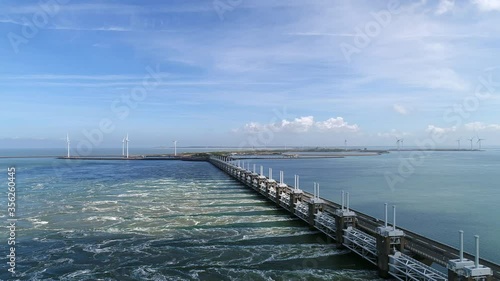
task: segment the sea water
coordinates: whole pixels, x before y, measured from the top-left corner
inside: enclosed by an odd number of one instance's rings
[[[474,235],[480,235],[480,256],[496,263],[500,263],[500,202],[500,150],[486,150],[484,151],[438,151],[428,152],[406,151],[395,151],[377,156],[364,156],[340,158],[308,159],[291,159],[287,160],[265,159],[248,160],[251,168],[256,164],[259,171],[262,164],[266,175],[268,167],[272,167],[276,178],[282,169],[285,174],[285,182],[293,186],[295,173],[300,176],[300,188],[313,193],[314,182],[320,183],[320,196],[339,203],[342,189],[350,193],[350,206],[354,209],[384,220],[384,202],[397,206],[397,225],[452,246],[459,248],[458,230],[464,230],[465,250],[470,253],[475,254]],[[392,210],[389,209],[389,223],[392,223]]]
[[[84,161],[53,159],[0,159],[4,188],[0,201],[0,219],[7,227],[7,167],[16,167],[16,275],[8,272],[8,228],[4,227],[0,247],[4,261],[0,269],[0,280],[309,280],[377,280],[376,269],[355,255],[343,249],[338,249],[324,236],[235,181],[207,162],[159,161]],[[275,167],[291,170],[311,167],[315,162],[274,162]],[[332,170],[338,169],[350,160],[353,166],[358,159],[341,159],[345,162],[318,162],[318,164]],[[381,198],[365,199],[362,206],[378,203]],[[354,198],[364,196],[361,189],[358,195],[353,197],[355,204],[360,204]],[[370,158],[372,162],[383,158]]]

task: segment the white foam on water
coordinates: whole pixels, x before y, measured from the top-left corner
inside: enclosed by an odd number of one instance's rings
[[[170,178],[165,178],[163,179],[158,179],[149,181],[152,183],[159,184],[169,184],[176,183],[177,181],[177,180]]]
[[[101,248],[102,245],[100,244],[88,244],[90,245],[85,245],[82,249],[83,251],[92,253],[96,254],[105,253],[115,252],[117,250],[112,247]]]
[[[134,221],[147,222],[153,222],[156,221],[152,218],[145,216],[141,214],[137,215],[139,216],[133,218]]]
[[[120,212],[121,210],[121,208],[119,207],[110,207],[104,208],[106,207],[101,208],[93,206],[88,206],[90,207],[86,207],[82,208],[82,212],[94,212],[103,213],[103,212],[107,213],[115,211]]]
[[[319,281],[326,280],[330,281],[335,280],[343,281],[372,280],[384,280],[377,277],[376,273],[374,271],[352,270],[313,269],[293,268],[287,268],[272,270],[264,270],[240,268],[227,268],[209,267],[205,272],[218,274],[217,275],[224,279],[228,278],[230,280],[263,280],[267,281],[280,280],[292,280],[305,281],[314,280]]]
[[[203,225],[210,226],[218,225],[239,224],[241,223],[256,224],[272,222],[281,222],[286,221],[295,220],[294,218],[290,218],[262,217],[252,217],[250,221],[248,217],[228,216],[220,216],[222,217],[217,217],[215,218],[211,221],[204,221]]]
[[[100,230],[107,233],[121,234],[125,234],[129,233],[128,231],[115,227],[109,227],[104,230]]]
[[[135,227],[131,229],[132,232],[149,233],[151,233],[152,229],[153,230],[155,229],[144,227]]]
[[[32,223],[35,228],[39,227],[43,225],[47,225],[49,223],[48,221],[44,221],[37,218],[27,218],[26,220]]]
[[[124,219],[120,217],[110,216],[92,216],[85,219],[88,221],[98,221],[102,222],[107,221],[116,221],[123,222],[124,220]]]
[[[135,197],[148,197],[149,195],[149,193],[132,193],[128,194],[120,194],[116,197],[124,198]]]
[[[205,258],[190,261],[187,265],[194,266],[199,265],[210,266],[233,267],[235,266],[244,267],[261,265],[268,262],[278,262],[308,259],[325,259],[332,256],[343,255],[350,253],[346,250],[338,250],[332,245],[310,244],[283,244],[279,245],[251,245],[247,246],[235,245],[221,245],[201,246],[187,247],[185,250],[191,253],[196,253],[197,256]]]
[[[142,266],[138,268],[133,270],[132,275],[134,277],[140,280],[164,281],[169,280],[171,280],[161,274],[155,269],[150,266]]]
[[[99,201],[90,201],[85,204],[88,205],[105,205],[114,204],[118,204],[118,201],[116,200],[101,200]]]
[[[58,264],[73,264],[74,260],[70,258],[59,258],[61,259],[54,260],[53,263]]]
[[[34,190],[40,190],[45,188],[45,185],[42,183],[37,183],[36,185],[31,188]]]
[[[114,200],[105,200],[97,201],[89,200],[91,201],[86,201],[83,205],[82,212],[89,212],[87,211],[96,212],[112,212],[116,211],[119,212],[122,210],[122,206],[118,204],[118,201]]]
[[[265,228],[267,229],[258,230],[251,233],[246,234],[236,241],[242,241],[249,240],[266,238],[267,239],[279,238],[292,237],[307,235],[316,234],[316,231],[308,230],[304,230],[301,228],[292,228],[294,229],[286,228]]]
[[[61,280],[74,280],[74,278],[84,275],[84,276],[88,276],[92,271],[88,269],[84,269],[86,270],[80,270],[61,276]]]

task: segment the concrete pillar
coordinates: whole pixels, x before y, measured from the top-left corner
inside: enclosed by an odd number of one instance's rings
[[[294,214],[295,212],[295,203],[297,203],[297,201],[301,201],[302,195],[302,193],[295,193],[292,189],[292,192],[290,194],[290,212],[291,210]]]
[[[277,184],[276,191],[276,202],[277,206],[280,206],[281,194],[283,190],[285,190],[286,187],[278,185]]]
[[[389,278],[389,264],[390,260],[389,255],[393,254],[394,250],[401,252],[404,250],[404,232],[398,229],[393,226],[382,226],[378,228],[377,227],[377,231],[374,236],[375,236],[377,245],[377,264],[378,268],[379,276],[383,278]]]
[[[388,278],[389,276],[389,256],[391,253],[391,248],[390,237],[381,235],[380,234],[376,234],[377,250],[378,258],[377,263],[379,276],[383,278]]]
[[[290,198],[290,206],[289,204],[288,210],[292,212],[293,213],[295,213],[295,201],[296,203],[295,195],[292,191],[290,194],[289,192]]]
[[[345,229],[344,225],[344,221],[342,216],[335,215],[334,218],[335,218],[336,230],[336,235],[337,245],[338,247],[342,247],[343,243],[343,229]]]
[[[322,203],[315,203],[314,201],[310,201],[308,202],[307,203],[309,208],[308,209],[308,223],[312,226],[316,225],[315,224],[315,215],[316,215],[318,211],[322,211],[323,210],[323,206]]]
[[[257,174],[252,173],[251,178],[251,183],[250,187],[253,189],[254,189],[253,184],[255,179],[257,179]]]
[[[448,270],[448,281],[463,281],[463,279],[455,272],[449,269]]]
[[[272,181],[268,181],[266,185],[266,187],[267,197],[271,200],[275,202],[277,197],[273,197],[270,193],[270,189],[274,187],[276,191],[276,182]]]
[[[352,211],[348,212],[346,210],[342,211],[339,209],[335,215],[334,215],[336,227],[336,236],[337,244],[338,248],[343,247],[343,241],[344,243],[343,236],[343,231],[349,227],[350,226],[354,228],[356,228],[356,219],[355,215]]]
[[[260,188],[261,182],[262,184],[265,180],[265,178],[260,176],[257,179],[258,182],[257,187],[255,187],[252,185],[253,188],[260,193]]]

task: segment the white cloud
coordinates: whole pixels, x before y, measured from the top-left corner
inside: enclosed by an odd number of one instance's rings
[[[398,113],[402,115],[407,115],[409,112],[407,108],[399,104],[394,104],[393,107],[394,111],[396,111]]]
[[[428,87],[435,89],[443,89],[454,90],[458,91],[466,89],[466,84],[462,78],[457,74],[455,70],[448,68],[443,68],[439,69],[433,69],[428,71],[428,76],[423,76],[428,79]]]
[[[435,134],[443,134],[447,133],[454,132],[457,130],[457,126],[456,128],[455,126],[446,128],[444,127],[439,127],[432,125],[428,125],[427,129],[426,130],[427,132]]]
[[[500,124],[487,124],[480,122],[473,122],[465,124],[465,129],[471,131],[482,131],[486,130],[493,131],[500,131]]]
[[[455,0],[441,0],[435,13],[438,15],[444,14],[452,10],[453,9],[455,4]]]
[[[404,132],[394,129],[393,129],[389,132],[381,132],[377,133],[378,138],[379,137],[386,138],[401,138],[407,136],[411,136],[411,134],[406,132]]]
[[[265,128],[266,127],[260,124],[255,122],[250,122],[252,123],[248,123],[243,127],[243,131],[250,133],[257,133]],[[241,130],[237,129],[232,130],[235,132],[239,132]]]
[[[343,119],[342,117],[330,118],[324,121],[315,122],[313,116],[306,116],[288,120],[284,119],[279,122],[266,124],[262,124],[255,122],[251,122],[244,125],[242,129],[236,129],[232,132],[238,132],[242,131],[248,133],[258,133],[262,131],[297,133],[304,133],[314,131],[325,132],[329,131],[340,132],[357,132],[360,130],[358,124],[350,124]]]
[[[319,129],[324,131],[333,130],[340,130],[352,132],[358,132],[360,127],[356,124],[351,125],[344,121],[345,120],[341,117],[336,117],[338,118],[331,118],[321,122],[316,122],[315,126]]]
[[[280,122],[273,123],[267,124],[261,124],[256,122],[252,122],[245,124],[241,131],[248,133],[258,133],[262,131],[283,132],[290,132],[299,133],[308,132],[310,128],[314,125],[314,120],[313,116],[308,116],[304,117],[296,118],[291,121],[284,119]],[[239,132],[239,129],[235,129],[234,132]]]
[[[477,5],[480,10],[485,11],[500,11],[500,0],[474,0],[473,3]]]
[[[289,121],[285,119],[279,124],[275,127],[279,130],[282,131],[288,131],[297,133],[301,133],[309,131],[309,129],[313,126],[314,122],[314,120],[313,116],[308,116],[304,117],[296,118],[292,121]]]

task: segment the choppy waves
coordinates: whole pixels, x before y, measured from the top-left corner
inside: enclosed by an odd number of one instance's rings
[[[327,243],[322,235],[311,230],[300,221],[267,202],[230,179],[206,163],[161,162],[133,164],[117,161],[101,165],[92,162],[79,166],[77,172],[82,174],[81,178],[73,175],[72,180],[62,179],[48,183],[27,179],[26,186],[30,186],[22,200],[24,207],[22,223],[24,228],[22,242],[19,246],[19,280],[32,280],[371,280],[376,279],[376,273],[358,258]],[[94,178],[87,175],[96,169],[108,178]],[[0,279],[6,279],[5,273],[0,273]]]

